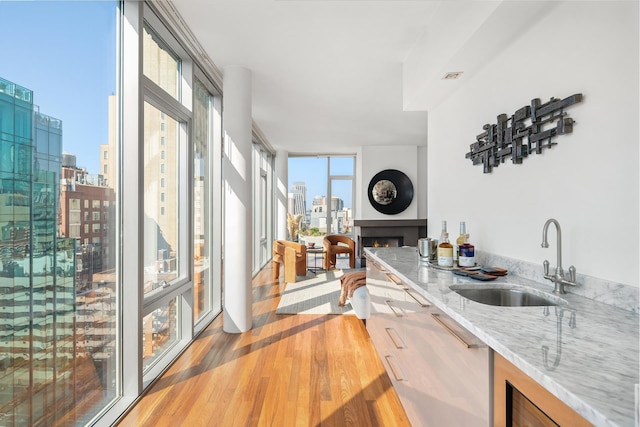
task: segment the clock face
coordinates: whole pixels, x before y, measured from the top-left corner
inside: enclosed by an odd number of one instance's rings
[[[411,203],[413,196],[413,186],[409,177],[400,171],[393,169],[387,169],[376,174],[371,180],[369,184],[368,193],[369,201],[376,210],[382,213],[389,214],[397,214],[405,210]]]

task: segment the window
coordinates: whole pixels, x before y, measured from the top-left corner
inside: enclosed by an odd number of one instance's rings
[[[257,215],[254,215],[253,233],[254,237],[253,246],[253,272],[255,273],[271,259],[271,229],[272,217],[271,213],[272,199],[272,168],[273,156],[265,147],[258,143],[253,143],[253,183],[254,211]]]
[[[303,240],[314,241],[314,235],[335,234],[344,234],[353,238],[353,217],[352,198],[354,185],[355,167],[355,156],[350,156],[290,156],[289,161],[289,180],[292,184],[289,190],[289,205],[292,210],[288,213],[302,215],[302,224],[299,233]],[[306,171],[313,170],[318,172],[310,176]],[[311,194],[315,195],[310,199]]]
[[[214,206],[220,206],[220,193],[214,190],[220,186],[214,175],[216,162],[213,155],[220,146],[220,134],[215,135],[214,130],[220,128],[220,117],[218,113],[220,106],[220,99],[213,96],[215,90],[199,71],[194,86],[194,98],[193,142],[193,200],[192,205],[193,217],[193,260],[192,269],[193,273],[194,319],[196,323],[221,310],[221,284],[219,278],[214,275],[216,269],[212,261],[212,244],[219,235],[219,228],[215,227],[216,222],[212,216]]]
[[[7,425],[112,425],[123,410],[168,364],[221,309],[221,106],[220,94],[208,77],[217,75],[208,64],[197,64],[173,35],[186,33],[165,27],[164,23],[181,27],[181,22],[154,13],[174,13],[154,2],[70,1],[2,2],[2,15],[16,17],[0,24],[0,39],[12,41],[3,45],[3,58],[30,58],[2,62],[1,85],[12,91],[0,91],[0,133],[12,142],[1,150],[0,161],[5,173],[0,181],[0,190],[16,208],[8,209],[9,234],[32,237],[33,246],[24,256],[0,232],[0,243],[18,267],[31,267],[30,276],[17,267],[2,283],[20,283],[36,277],[42,285],[37,292],[14,298],[12,285],[2,287],[8,301],[24,310],[4,310],[0,348],[11,360],[1,368],[0,417]],[[62,151],[77,155],[77,164],[87,168],[81,192],[64,202],[61,184]],[[44,54],[43,46],[56,46],[69,54],[59,56]],[[10,105],[12,128],[10,136],[1,124],[8,123],[6,105]],[[91,140],[72,137],[89,131],[81,126],[90,125]],[[9,82],[2,79],[10,75],[26,81]],[[138,65],[141,58],[143,78],[137,79]],[[83,70],[82,80],[69,70]],[[122,326],[141,323],[145,329]],[[85,390],[95,392],[88,399]]]
[[[145,123],[144,158],[144,201],[146,214],[145,241],[149,246],[145,249],[145,265],[154,265],[158,260],[159,253],[166,254],[173,252],[179,253],[179,216],[178,208],[180,201],[178,168],[172,168],[176,172],[165,177],[160,177],[163,167],[157,148],[159,137],[159,127],[162,111],[148,103],[145,103],[144,119]],[[179,163],[180,159],[179,153],[181,149],[181,128],[185,126],[165,113],[165,121],[167,125],[166,133],[172,142],[167,144],[166,151],[169,157]],[[168,271],[163,270],[163,280],[167,280],[164,273],[168,273],[170,278],[177,278],[178,270]],[[156,274],[146,275],[146,279],[156,283],[160,280]],[[168,206],[160,206],[158,201],[163,199],[162,193]],[[177,264],[172,265],[177,268]]]
[[[143,69],[144,75],[148,77],[168,94],[174,98],[178,99],[181,64],[178,58],[166,44],[166,42],[147,26],[145,26],[143,38]],[[159,121],[164,119],[160,112]],[[164,130],[163,124],[160,130]]]
[[[118,386],[119,357],[120,337],[116,324],[120,309],[106,310],[102,302],[103,294],[118,295],[115,244],[112,250],[113,258],[104,257],[101,251],[94,252],[87,237],[80,241],[82,207],[89,217],[90,201],[60,185],[64,152],[73,153],[89,175],[99,175],[103,147],[96,141],[108,141],[107,131],[114,120],[103,107],[111,94],[117,94],[118,25],[120,6],[116,1],[72,2],[55,1],[1,2],[2,16],[17,19],[5,19],[0,27],[0,39],[12,43],[3,43],[1,83],[19,89],[12,94],[0,90],[0,124],[11,115],[12,130],[1,129],[2,150],[14,153],[11,169],[3,169],[0,192],[23,202],[19,209],[3,210],[3,227],[8,223],[15,236],[30,236],[32,244],[18,252],[15,240],[0,237],[0,247],[9,248],[3,261],[17,264],[10,278],[3,272],[2,283],[30,283],[34,285],[8,296],[9,300],[21,301],[20,309],[4,310],[0,336],[0,351],[3,362],[0,371],[1,425],[85,425],[121,396]],[[89,326],[86,333],[94,338],[90,346],[83,347],[85,328],[75,327],[90,318],[100,327]],[[93,283],[93,276],[104,277],[105,284]],[[88,132],[92,138],[73,138]],[[69,70],[83,70],[81,78]],[[86,390],[96,392],[87,399]],[[10,76],[14,82],[3,81]]]

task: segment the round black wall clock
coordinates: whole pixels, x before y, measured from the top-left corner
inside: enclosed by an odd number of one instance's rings
[[[403,172],[393,169],[387,169],[378,173],[371,179],[368,189],[368,195],[371,205],[378,211],[385,214],[397,214],[405,210],[411,203],[413,196],[413,186],[410,179]]]

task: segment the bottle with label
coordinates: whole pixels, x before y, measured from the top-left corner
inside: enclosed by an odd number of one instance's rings
[[[459,265],[458,259],[459,253],[459,246],[463,244],[465,240],[466,228],[466,224],[463,220],[460,223],[460,234],[456,240],[456,244],[454,246],[454,264],[458,264]]]
[[[438,247],[438,265],[445,267],[453,267],[453,246],[449,241],[449,236],[447,231],[443,231],[441,237]]]
[[[458,265],[461,267],[471,267],[475,266],[475,250],[474,245],[469,243],[469,234],[465,234],[464,244],[459,245],[458,249],[459,253],[458,260]]]
[[[442,228],[440,238],[441,239],[443,238],[443,234],[447,232],[447,222],[448,221],[444,220],[442,222]]]

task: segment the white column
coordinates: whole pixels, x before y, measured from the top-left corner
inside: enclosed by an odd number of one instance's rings
[[[238,65],[224,68],[223,89],[223,119],[225,152],[223,163],[225,199],[224,276],[223,331],[230,333],[240,333],[250,330],[252,326],[252,218],[253,211],[252,194],[251,154],[252,144],[251,71]]]
[[[287,223],[288,201],[288,151],[284,150],[277,150],[276,153],[275,164],[276,186],[276,240],[287,240]]]

